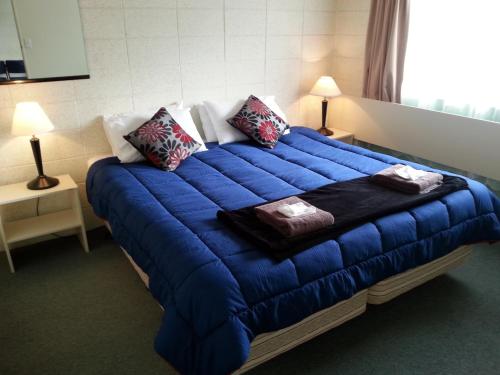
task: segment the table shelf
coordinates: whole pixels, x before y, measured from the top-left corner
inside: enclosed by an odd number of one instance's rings
[[[61,211],[20,220],[4,223],[5,236],[8,243],[16,242],[32,238],[66,230],[81,227],[81,222],[79,216],[73,209],[69,209]]]

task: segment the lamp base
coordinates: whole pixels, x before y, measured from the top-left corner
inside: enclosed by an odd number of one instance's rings
[[[31,181],[27,183],[27,188],[31,190],[42,190],[51,188],[58,185],[60,181],[56,178],[46,176],[42,175],[43,176],[39,176]]]
[[[322,127],[317,130],[320,134],[327,136],[330,136],[334,134],[334,132],[329,129],[325,127]]]

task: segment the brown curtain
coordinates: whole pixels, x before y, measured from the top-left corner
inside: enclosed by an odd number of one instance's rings
[[[403,79],[404,65],[408,35],[410,6],[410,0],[372,0],[366,44],[363,97],[390,102],[401,103],[401,88]]]

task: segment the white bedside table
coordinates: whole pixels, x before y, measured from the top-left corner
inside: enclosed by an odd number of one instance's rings
[[[77,185],[69,175],[56,176],[60,182],[57,186],[44,190],[29,190],[26,186],[26,182],[2,186],[0,188],[0,235],[3,247],[5,251],[11,272],[15,272],[14,266],[12,260],[9,247],[12,243],[53,233],[71,229],[79,228],[78,236],[85,252],[89,252],[89,250]],[[72,206],[71,208],[47,214],[9,222],[5,221],[2,212],[5,206],[13,203],[35,199],[63,192],[70,194]]]
[[[333,136],[329,136],[329,138],[341,141],[350,144],[352,144],[354,140],[354,134],[350,132],[341,129],[333,128],[328,128],[334,132]]]

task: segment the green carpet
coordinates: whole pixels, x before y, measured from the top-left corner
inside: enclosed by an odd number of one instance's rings
[[[17,274],[9,274],[4,254],[0,254],[0,374],[174,374],[167,364],[154,352],[153,341],[162,316],[162,312],[111,238],[103,229],[90,232],[91,255],[85,254],[76,238],[64,238],[13,251]],[[500,374],[500,246],[477,246],[471,260],[464,266],[382,306],[370,306],[367,313],[253,370],[250,374],[340,374],[344,375],[433,374]]]

